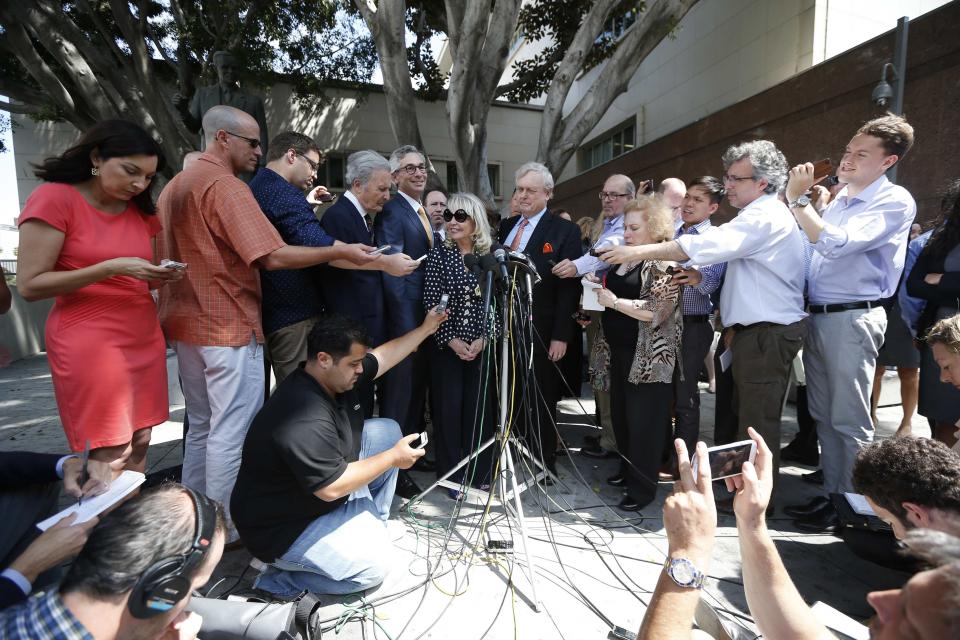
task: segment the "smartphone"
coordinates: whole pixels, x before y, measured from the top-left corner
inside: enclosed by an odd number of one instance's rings
[[[756,443],[752,440],[745,440],[724,445],[712,447],[707,450],[712,480],[717,480],[742,474],[742,466],[744,462],[754,462],[756,455]],[[697,476],[698,460],[695,456],[692,461],[692,467],[695,478]]]
[[[392,248],[392,246],[388,244],[385,244],[369,252],[368,255],[379,255]]]
[[[664,270],[664,274],[665,273],[672,276],[680,272],[680,271],[673,266],[672,265],[668,265]]]
[[[442,294],[439,304],[436,309],[436,311],[439,315],[445,312],[449,301],[449,294]]]
[[[822,181],[828,177],[833,173],[833,165],[831,159],[827,158],[825,159],[819,160],[813,163],[814,173],[814,185]]]
[[[187,264],[167,259],[163,259],[159,264],[160,268],[161,267],[172,269],[180,271],[187,269]]]
[[[419,433],[419,439],[414,441],[410,443],[411,448],[420,449],[424,449],[429,440],[428,437],[428,433],[426,431]]]
[[[421,257],[414,260],[415,263],[420,264],[428,257],[428,253],[421,256]]]
[[[321,194],[318,198],[319,201],[323,203],[331,203],[335,201],[337,197],[337,195],[333,193],[327,193]]]

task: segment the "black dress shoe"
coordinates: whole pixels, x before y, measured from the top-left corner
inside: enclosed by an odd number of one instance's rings
[[[834,533],[838,531],[840,527],[840,520],[836,511],[832,506],[825,508],[802,518],[798,518],[794,522],[797,528],[802,531],[812,533]]]
[[[594,445],[585,445],[580,449],[580,453],[589,457],[604,459],[618,457],[616,452],[609,451],[603,448],[598,444]]]
[[[626,511],[630,511],[637,512],[641,510],[650,503],[649,502],[641,503],[628,495],[623,498],[617,506],[617,508]]]
[[[625,479],[621,474],[617,474],[607,478],[606,483],[611,486],[618,487],[623,487],[625,484]]]
[[[401,470],[398,475],[396,484],[395,495],[399,496],[406,499],[411,499],[420,493],[421,491],[420,487],[408,476],[410,475]]]
[[[424,458],[419,458],[416,462],[411,468],[411,470],[421,472],[432,472],[436,471],[436,464]]]
[[[785,461],[794,462],[810,466],[815,466],[819,464],[819,453],[815,445],[811,448],[803,446],[795,442],[792,442],[781,450],[781,460]]]
[[[823,496],[817,496],[807,502],[799,505],[792,505],[784,508],[784,513],[795,518],[802,518],[810,515],[832,505],[831,501],[827,498]]]
[[[823,473],[822,469],[821,469],[814,472],[802,475],[801,478],[804,481],[813,484],[822,485],[824,481],[823,477]]]

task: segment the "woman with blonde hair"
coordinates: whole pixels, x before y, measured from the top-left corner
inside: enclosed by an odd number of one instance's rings
[[[673,373],[679,357],[682,332],[682,317],[679,286],[673,283],[668,269],[674,263],[658,260],[635,263],[628,262],[608,272],[597,294],[599,303],[604,307],[601,322],[602,333],[598,337],[591,359],[591,368],[596,378],[595,384],[610,390],[612,421],[621,461],[619,473],[607,479],[608,484],[625,488],[626,494],[617,507],[630,511],[639,511],[656,497],[659,464],[665,438],[669,430]],[[629,246],[673,241],[674,231],[672,211],[663,204],[657,196],[642,196],[626,204],[624,211],[624,243]]]
[[[444,322],[434,337],[436,343],[430,353],[430,393],[438,478],[444,476],[457,462],[490,436],[493,429],[493,408],[485,390],[492,390],[495,385],[483,385],[484,370],[489,371],[490,359],[483,356],[495,325],[494,320],[482,307],[480,280],[465,264],[464,257],[471,254],[479,256],[491,253],[492,237],[484,206],[480,199],[469,193],[454,193],[449,198],[443,216],[446,234],[444,242],[432,249],[427,258],[423,303],[426,311],[439,304],[443,295],[449,296],[447,305],[448,321]],[[479,458],[470,479],[476,487],[488,484],[491,458],[488,453]],[[449,480],[463,483],[463,474],[461,470]],[[450,490],[451,497],[458,497],[456,490]]]

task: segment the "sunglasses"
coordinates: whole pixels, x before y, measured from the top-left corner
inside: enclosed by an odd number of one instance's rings
[[[471,217],[469,215],[464,209],[459,209],[455,212],[451,212],[449,209],[445,209],[443,213],[443,217],[444,221],[448,222],[454,219],[459,223],[462,223]]]
[[[259,139],[247,137],[228,131],[224,130],[225,133],[231,136],[245,140],[251,148],[256,148],[260,147],[261,143]]]

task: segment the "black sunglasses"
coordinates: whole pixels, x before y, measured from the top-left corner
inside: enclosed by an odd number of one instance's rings
[[[231,136],[239,138],[244,140],[248,143],[251,148],[255,148],[260,147],[261,143],[259,139],[247,137],[228,131],[224,130],[224,132]]]
[[[463,223],[470,217],[466,211],[462,209],[458,209],[456,212],[452,212],[448,209],[444,209],[443,216],[444,221],[448,222],[455,218],[458,223]]]

